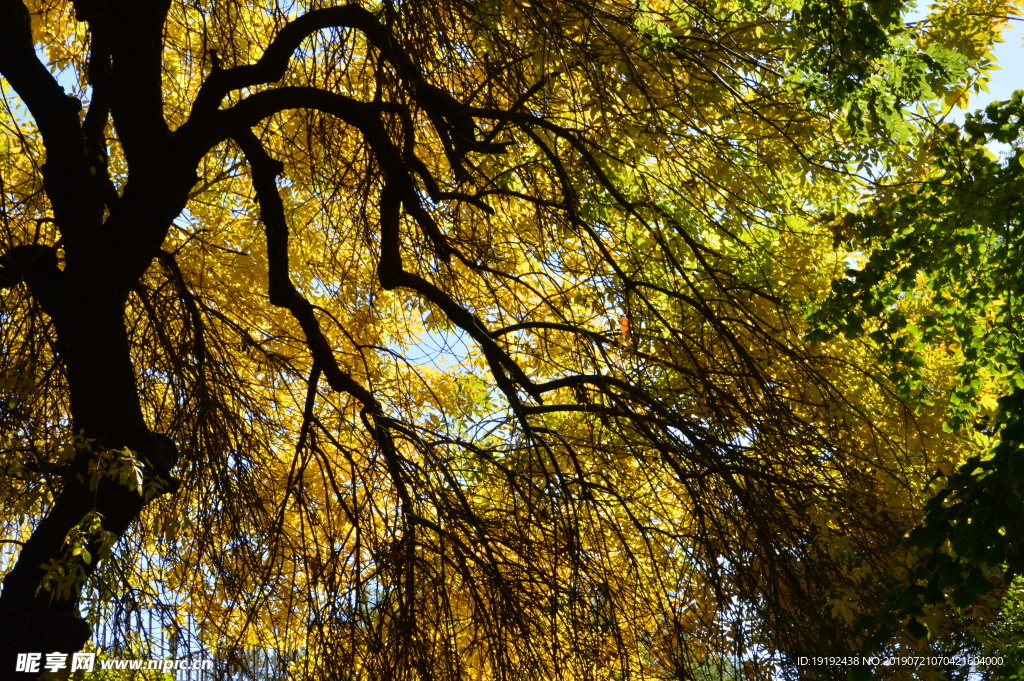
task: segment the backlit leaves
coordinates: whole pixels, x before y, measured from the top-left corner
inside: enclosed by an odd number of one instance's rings
[[[146,428],[175,442],[180,458],[157,461],[123,447],[89,449],[91,483],[114,479],[151,502],[84,590],[83,612],[99,621],[125,601],[175,612],[177,635],[195,638],[225,657],[263,648],[287,653],[304,676],[375,678],[625,678],[700,678],[724,669],[762,679],[807,651],[852,650],[863,644],[862,626],[917,557],[899,541],[916,522],[937,464],[951,471],[979,449],[978,442],[941,430],[963,413],[952,400],[995,400],[1001,365],[979,365],[990,341],[944,311],[955,282],[917,275],[911,239],[886,217],[912,210],[925,217],[953,208],[948,197],[913,210],[905,195],[880,188],[888,213],[841,219],[875,189],[860,172],[926,158],[933,128],[905,115],[905,103],[959,92],[979,73],[1000,21],[957,21],[970,2],[953,3],[923,38],[900,26],[901,3],[824,2],[594,3],[494,1],[328,7],[310,3],[169,3],[159,75],[160,108],[171,137],[167,166],[195,152],[181,206],[148,250],[123,211],[163,199],[171,184],[154,182],[141,202],[132,193],[148,147],[130,114],[108,116],[87,52],[98,38],[83,20],[87,3],[36,3],[32,33],[49,67],[89,113],[102,111],[93,173],[109,181],[92,233],[70,237],[42,193],[40,135],[13,93],[2,125],[3,249],[43,246],[67,272],[77,243],[100,244],[112,222],[147,254],[148,269],[126,286],[122,312]],[[68,389],[47,317],[14,275],[29,264],[3,260],[4,500],[8,532],[21,540],[62,490],[80,485],[59,442],[72,442]],[[997,245],[971,242],[942,254],[975,274]],[[83,581],[56,559],[47,567],[67,598]],[[1004,304],[980,298],[960,308],[1000,323]],[[946,611],[921,612],[936,638],[957,626]],[[97,555],[79,532],[70,552],[87,563]],[[947,163],[990,163],[967,146]],[[858,245],[875,234],[897,242],[869,253]],[[942,178],[942,167],[906,164],[917,177]],[[963,588],[979,592],[979,576],[970,572]]]

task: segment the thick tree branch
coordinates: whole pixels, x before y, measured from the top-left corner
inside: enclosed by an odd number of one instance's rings
[[[117,199],[117,191],[110,179],[107,170],[106,126],[110,115],[110,93],[111,55],[109,11],[106,0],[79,0],[74,3],[78,21],[89,22],[90,50],[87,71],[91,94],[88,110],[82,124],[82,129],[89,159],[97,168],[96,177],[100,184],[104,202],[109,206],[113,206]]]
[[[330,28],[351,28],[360,31],[367,40],[394,69],[412,98],[427,114],[440,136],[453,168],[460,172],[462,158],[466,152],[499,153],[505,150],[505,144],[477,139],[475,122],[469,109],[444,90],[427,82],[423,74],[387,28],[370,12],[356,4],[314,10],[292,21],[281,30],[257,62],[224,70],[214,69],[201,88],[193,104],[192,113],[185,127],[207,128],[207,120],[216,115],[221,102],[230,91],[278,81],[284,76],[292,56],[304,40],[318,31]]]
[[[294,108],[314,109],[334,116],[360,130],[370,146],[387,179],[381,199],[382,250],[378,276],[384,289],[402,287],[415,291],[440,308],[451,321],[471,335],[480,345],[500,387],[514,405],[519,402],[511,377],[535,399],[541,402],[541,397],[520,367],[493,339],[482,322],[432,283],[402,268],[398,229],[400,206],[404,206],[434,245],[440,258],[447,259],[449,252],[445,238],[428,212],[423,208],[403,155],[391,141],[378,117],[382,111],[403,111],[398,105],[386,103],[363,103],[341,95],[307,87],[286,87],[254,94],[221,114],[222,118],[214,129],[246,132],[234,134],[240,144],[253,135],[247,128],[279,111]],[[278,262],[271,261],[271,302],[283,305],[294,289],[287,277],[287,227],[272,229],[268,226],[268,244],[275,241]],[[275,175],[281,170],[272,164],[279,163],[267,157],[265,172]],[[266,193],[277,190],[273,183],[264,181]],[[257,140],[258,152],[265,154]]]
[[[145,173],[159,167],[164,161],[164,153],[172,138],[163,115],[162,77],[163,73],[162,56],[164,20],[171,0],[151,0],[143,3],[132,0],[113,0],[110,4],[109,29],[111,64],[109,96],[111,109],[121,145],[128,163],[130,174]]]
[[[74,239],[92,214],[90,210],[94,202],[90,198],[93,183],[85,153],[78,117],[81,104],[76,98],[67,95],[37,56],[32,36],[30,14],[21,0],[0,0],[0,72],[23,100],[39,129],[46,151],[46,161],[42,168],[46,191],[52,205],[55,218],[70,239]]]
[[[357,5],[347,5],[312,11],[287,24],[269,45],[257,63],[238,66],[223,70],[215,69],[206,80],[197,95],[192,108],[193,116],[205,116],[216,110],[223,99],[230,91],[278,81],[283,77],[293,54],[304,40],[314,33],[327,28],[359,28],[366,34],[378,35],[382,28],[370,12]]]
[[[382,406],[369,390],[360,384],[339,366],[332,349],[316,318],[313,305],[300,294],[290,279],[288,260],[288,226],[283,203],[276,185],[276,176],[282,172],[283,164],[268,155],[254,134],[248,130],[237,133],[234,139],[249,161],[261,217],[266,229],[268,260],[269,296],[271,304],[288,310],[299,324],[304,334],[315,365],[319,367],[332,390],[351,395],[363,404],[366,424],[380,448],[406,512],[412,512],[412,502],[406,486],[400,457],[387,424],[390,419],[384,414]],[[365,415],[372,417],[371,422]]]
[[[217,116],[204,127],[191,123],[179,131],[186,146],[197,148],[211,148],[241,130],[247,130],[272,115],[289,109],[302,109],[313,110],[330,115],[360,130],[373,151],[385,174],[399,191],[407,210],[416,218],[417,223],[434,246],[439,257],[446,261],[450,256],[450,250],[443,234],[429,213],[423,209],[416,186],[408,171],[409,154],[403,155],[391,141],[379,117],[383,112],[408,113],[402,105],[384,102],[366,103],[338,94],[311,87],[286,87],[254,94],[229,109],[217,112]],[[422,175],[430,176],[425,167],[421,163],[418,172]],[[436,188],[436,184],[431,177],[427,184]]]
[[[222,113],[225,119],[216,127],[228,130],[246,130],[248,134],[237,134],[240,145],[249,135],[248,127],[281,110],[293,108],[315,109],[334,116],[359,129],[373,150],[387,180],[381,199],[382,250],[378,276],[385,290],[401,287],[413,290],[443,310],[451,321],[471,335],[480,345],[500,387],[515,406],[519,401],[514,384],[507,379],[509,375],[536,400],[541,401],[541,397],[520,367],[493,339],[482,322],[432,283],[402,268],[398,230],[400,206],[404,205],[433,244],[442,259],[447,259],[449,251],[444,237],[428,212],[423,209],[413,181],[406,168],[405,158],[391,141],[377,115],[383,111],[404,111],[398,105],[383,103],[362,103],[347,97],[314,88],[288,87],[255,94]],[[281,288],[277,293],[282,301],[294,290],[287,276],[287,227],[283,225],[272,234],[268,225],[268,241],[283,239],[276,257],[284,262],[271,262],[271,302],[275,300],[275,280]],[[281,170],[269,167],[265,170],[275,175]],[[270,191],[273,183],[267,183],[266,192]],[[277,163],[268,157],[267,164]]]
[[[207,150],[235,135],[237,131],[253,127],[263,120],[277,113],[289,110],[304,109],[319,111],[335,117],[348,124],[363,130],[382,112],[399,113],[402,109],[402,105],[385,102],[365,103],[339,94],[308,86],[275,88],[250,95],[228,109],[218,110],[210,117],[203,119],[191,119],[176,132],[182,142],[196,149]]]
[[[75,115],[80,107],[76,100],[68,97],[52,75],[40,61],[34,49],[29,12],[21,0],[0,0],[0,71],[25,103],[35,120],[44,138],[59,138],[66,134],[68,126],[77,128],[77,119]]]

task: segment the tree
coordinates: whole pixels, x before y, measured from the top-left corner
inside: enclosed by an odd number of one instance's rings
[[[7,540],[20,547],[0,595],[0,645],[7,671],[16,652],[81,649],[90,635],[88,625],[114,596],[168,604],[199,618],[198,634],[230,651],[272,646],[298,654],[306,675],[372,678],[641,675],[682,678],[746,669],[768,675],[765,655],[855,649],[854,613],[872,608],[872,580],[902,568],[906,552],[890,549],[917,518],[927,452],[934,448],[940,409],[912,415],[869,370],[870,347],[807,342],[798,301],[828,284],[841,261],[814,216],[849,204],[863,189],[851,168],[900,149],[857,141],[911,98],[956,93],[982,69],[975,56],[902,29],[899,3],[730,4],[529,2],[330,4],[3,0],[0,4],[0,66],[8,108],[2,140],[4,471]],[[443,343],[459,362],[442,369],[422,360],[430,343]],[[948,437],[948,458],[966,458],[970,445]],[[987,23],[964,34],[991,38]]]
[[[934,129],[929,161],[913,191],[900,192],[844,217],[839,233],[855,249],[869,253],[860,267],[851,270],[816,314],[816,320],[833,333],[872,333],[886,348],[884,356],[896,384],[916,400],[949,400],[947,431],[970,430],[983,449],[957,469],[942,469],[936,492],[928,502],[925,520],[909,537],[924,556],[900,589],[898,613],[920,615],[925,607],[948,600],[963,609],[1005,588],[1024,572],[1024,530],[1020,522],[1021,491],[1019,485],[1022,403],[1021,291],[1020,217],[1021,149],[1011,146],[1000,159],[989,146],[1016,144],[1020,136],[1022,91],[968,116],[963,126],[941,122]],[[920,378],[920,369],[928,363],[947,362],[956,366],[957,384],[950,394],[935,393]],[[909,316],[896,302],[912,299],[915,313]],[[899,620],[894,615],[882,630],[891,631]],[[1019,603],[1011,602],[1007,608],[1019,611]],[[1022,663],[1015,645],[1010,652]]]

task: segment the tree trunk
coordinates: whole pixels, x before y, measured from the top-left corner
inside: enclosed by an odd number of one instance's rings
[[[61,289],[47,309],[57,330],[57,347],[68,381],[72,421],[75,431],[95,440],[91,448],[78,453],[49,512],[26,542],[12,571],[5,578],[0,599],[0,678],[32,678],[27,674],[14,673],[17,653],[72,653],[81,649],[92,633],[78,612],[81,583],[74,587],[70,598],[58,599],[40,587],[44,564],[62,555],[66,536],[90,511],[101,513],[103,528],[120,538],[145,504],[142,494],[108,477],[94,484],[88,466],[98,450],[130,448],[144,458],[155,446],[154,435],[146,426],[138,395],[123,316],[126,296],[115,296],[95,278],[90,282],[66,276]],[[85,567],[89,575],[96,562],[95,558]]]

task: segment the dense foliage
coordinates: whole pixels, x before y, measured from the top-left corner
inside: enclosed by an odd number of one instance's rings
[[[991,581],[950,605],[936,598],[902,614],[893,604],[927,559],[904,538],[919,521],[935,480],[992,446],[957,426],[986,412],[957,406],[977,398],[992,411],[1010,360],[948,348],[982,299],[945,307],[875,251],[856,277],[846,267],[873,252],[878,205],[902,206],[944,169],[942,113],[983,76],[1010,3],[951,1],[918,25],[904,26],[901,2],[595,2],[495,0],[349,4],[259,1],[0,0],[0,323],[0,481],[3,531],[0,663],[12,670],[18,651],[74,651],[89,644],[91,626],[119,623],[136,650],[154,633],[117,614],[145,609],[168,615],[157,627],[239,666],[258,651],[278,650],[294,677],[371,679],[640,678],[715,679],[807,674],[799,656],[854,653],[875,644],[892,651],[983,650],[983,630],[997,619]],[[896,666],[883,672],[908,678],[936,672]],[[989,276],[981,261],[958,261],[972,277]],[[842,678],[847,669],[820,667],[817,674]],[[1011,357],[1017,341],[991,340]],[[964,278],[949,269],[949,297]]]
[[[935,496],[928,501],[926,521],[909,535],[911,545],[922,550],[920,562],[882,626],[883,633],[899,626],[902,615],[922,615],[925,607],[948,600],[965,608],[989,593],[1002,591],[1024,572],[1024,528],[1021,524],[1020,453],[1024,437],[1024,381],[1020,327],[1023,311],[1020,246],[1022,154],[1017,146],[1022,125],[1021,103],[1024,92],[1018,91],[1009,99],[967,116],[964,125],[942,124],[936,127],[934,161],[913,191],[901,191],[843,219],[843,237],[850,248],[870,250],[871,256],[839,283],[814,317],[822,329],[853,336],[869,333],[881,347],[892,378],[907,397],[923,402],[948,401],[946,431],[968,430],[984,448],[960,467],[939,469]],[[942,361],[955,368],[957,378],[951,393],[938,392],[921,379],[922,368]],[[1009,649],[1021,668],[1019,615],[1015,620]],[[908,318],[896,303],[912,299],[917,314]]]

